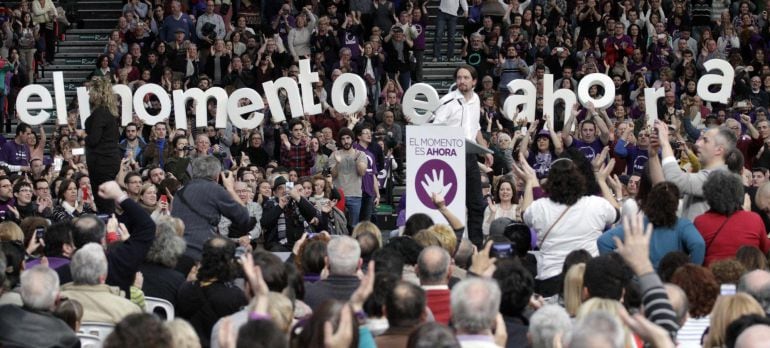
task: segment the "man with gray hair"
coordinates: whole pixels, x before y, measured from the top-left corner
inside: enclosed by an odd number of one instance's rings
[[[603,311],[594,311],[576,323],[573,330],[567,346],[571,348],[594,348],[598,347],[617,348],[621,348],[625,347],[625,332],[622,324],[619,319],[607,312]]]
[[[737,292],[747,293],[760,303],[765,311],[765,313],[770,313],[770,272],[763,270],[755,270],[745,274],[741,277],[737,286]]]
[[[718,170],[727,170],[726,157],[736,146],[737,140],[734,133],[725,127],[708,129],[697,141],[696,145],[698,149],[698,158],[703,167],[698,173],[682,173],[669,140],[669,129],[665,123],[658,121],[656,125],[661,146],[661,154],[659,158],[656,151],[650,154],[649,163],[651,176],[655,184],[664,180],[673,182],[679,189],[684,197],[684,201],[681,216],[691,220],[707,211],[709,206],[704,196],[703,186],[711,173]]]
[[[108,268],[107,259],[101,245],[94,243],[88,243],[75,253],[70,265],[73,281],[61,287],[62,295],[70,299],[78,300],[83,307],[83,321],[92,322],[98,322],[116,324],[128,315],[142,311],[138,306],[127,300],[118,288],[109,286],[104,283],[107,278]]]
[[[449,280],[451,276],[451,258],[448,252],[442,248],[437,246],[429,246],[420,253],[415,271],[420,281],[420,284],[425,292],[427,304],[434,316],[436,322],[447,325],[451,317],[451,305],[450,300],[451,294],[448,285]]]
[[[539,309],[531,316],[528,331],[528,335],[531,341],[532,348],[553,348],[553,338],[558,334],[565,335],[569,333],[572,327],[572,322],[569,315],[563,307],[556,305],[545,305]]]
[[[497,283],[493,280],[480,278],[469,278],[456,284],[451,292],[451,303],[452,321],[456,330],[456,336],[462,347],[496,347],[504,344],[507,337],[503,337],[502,342],[496,342],[493,330],[497,320],[504,330],[502,319],[498,320],[501,297],[501,291]]]
[[[357,273],[361,266],[362,262],[360,256],[361,250],[357,241],[349,236],[340,236],[332,239],[327,245],[326,267],[329,273],[328,277],[315,283],[308,285],[305,292],[305,303],[315,311],[323,302],[329,299],[333,299],[343,301],[348,301],[353,293],[358,287],[360,283]]]
[[[216,229],[222,216],[227,217],[232,223],[230,227],[231,231],[239,231],[240,235],[229,235],[235,239],[247,234],[256,224],[256,219],[250,216],[245,204],[240,198],[234,187],[235,175],[228,171],[222,172],[222,167],[218,158],[211,156],[202,156],[192,160],[192,180],[176,193],[171,214],[185,222],[186,227],[184,237],[188,247],[179,262],[178,270],[186,274],[192,267],[195,261],[199,261],[204,243],[209,239],[216,236]],[[222,185],[218,185],[218,178]]]
[[[45,266],[37,266],[22,272],[21,277],[21,295],[24,306],[6,305],[0,306],[0,346],[49,347],[79,347],[79,341],[73,330],[62,320],[54,316],[51,312],[56,306],[59,299],[59,278],[55,271]]]

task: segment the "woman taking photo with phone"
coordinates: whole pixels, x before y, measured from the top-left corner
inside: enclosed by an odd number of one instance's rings
[[[85,123],[87,136],[85,140],[86,156],[86,161],[93,188],[97,191],[102,183],[115,179],[119,171],[121,162],[121,152],[119,146],[119,135],[118,124],[116,119],[118,114],[116,97],[112,90],[112,84],[108,79],[97,78],[92,80],[92,86],[89,92],[92,113]],[[104,200],[95,193],[94,198],[96,207],[102,213],[111,215],[114,211],[114,202],[110,200]]]

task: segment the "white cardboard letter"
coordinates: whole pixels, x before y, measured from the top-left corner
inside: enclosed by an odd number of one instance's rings
[[[48,112],[42,109],[49,109],[53,107],[53,101],[51,95],[45,87],[41,85],[28,85],[22,88],[17,97],[16,106],[20,121],[33,126],[45,123],[50,116]],[[29,101],[29,97],[33,95],[38,95],[41,100],[34,102]],[[29,109],[41,109],[37,115],[32,115],[29,113]]]
[[[166,91],[160,86],[156,84],[144,84],[137,89],[133,98],[134,108],[139,118],[142,119],[145,124],[150,125],[154,125],[169,117],[171,109],[171,102]],[[144,103],[144,97],[149,94],[154,94],[158,99],[161,106],[160,112],[156,115],[150,115],[145,108]]]
[[[352,114],[356,113],[364,109],[366,102],[366,86],[364,81],[360,76],[350,73],[346,73],[339,76],[334,82],[332,88],[332,104],[336,111],[341,113]],[[349,83],[353,88],[354,99],[349,106],[346,102],[345,89]]]
[[[523,110],[517,114],[517,119],[525,117],[529,122],[533,122],[535,118],[536,100],[537,94],[536,87],[529,80],[521,79],[511,80],[507,85],[507,87],[510,93],[503,103],[504,116],[509,120],[514,121],[514,116],[519,106],[523,105]],[[516,94],[520,91],[524,91],[524,94]]]
[[[242,129],[253,129],[262,124],[264,117],[264,113],[255,111],[264,109],[264,104],[262,98],[254,89],[248,88],[241,88],[236,90],[231,94],[227,104],[227,113],[233,126]],[[250,103],[243,106],[239,106],[240,99],[248,99]],[[246,114],[252,114],[251,118],[247,119],[242,118]]]
[[[274,81],[268,81],[263,83],[263,89],[269,105],[273,122],[278,123],[285,121],[285,117],[282,103],[278,95],[278,90],[283,89],[287,94],[292,117],[300,117],[304,115],[302,101],[297,83],[296,81],[288,77],[282,77]]]
[[[604,109],[609,107],[613,104],[615,96],[615,87],[611,78],[605,74],[597,73],[592,73],[582,78],[578,86],[578,99],[582,105],[586,105],[588,102],[592,102],[595,108],[600,109]],[[601,85],[604,90],[604,94],[600,99],[596,100],[589,96],[589,89],[594,85]]]
[[[425,83],[416,83],[406,90],[402,99],[402,108],[404,116],[409,119],[411,124],[420,125],[427,123],[433,116],[433,112],[439,107],[439,99],[437,91],[431,86]],[[419,95],[423,95],[428,101],[423,101],[416,98]],[[421,113],[417,112],[417,108],[424,111]]]
[[[211,87],[204,92],[198,88],[191,88],[186,91],[178,90],[173,91],[175,122],[178,128],[187,129],[187,123],[186,104],[188,99],[193,99],[195,104],[195,127],[206,127],[208,118],[208,113],[207,106],[209,98],[215,98],[217,101],[215,124],[215,128],[225,128],[227,119],[226,108],[228,100],[227,92],[223,89],[219,87]]]
[[[707,71],[718,70],[722,72],[722,75],[712,74],[706,74],[701,76],[697,84],[697,95],[701,97],[704,102],[717,102],[727,104],[733,88],[734,79],[735,73],[733,68],[728,61],[720,59],[710,59],[703,64]],[[721,87],[718,92],[711,92],[707,89],[712,85],[720,85]]]

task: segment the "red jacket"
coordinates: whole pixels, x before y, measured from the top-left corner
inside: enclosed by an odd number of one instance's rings
[[[710,211],[696,217],[694,223],[706,243],[706,250],[704,266],[708,266],[713,262],[734,257],[740,247],[746,245],[758,247],[765,255],[770,249],[770,244],[761,217],[753,212],[739,210],[729,217]]]

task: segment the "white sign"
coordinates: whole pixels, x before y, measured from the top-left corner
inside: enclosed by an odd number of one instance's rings
[[[461,127],[434,126],[406,126],[407,154],[407,169],[406,218],[416,213],[424,213],[428,215],[437,223],[447,223],[444,218],[433,203],[431,197],[434,192],[443,195],[447,208],[465,224],[466,216],[465,196],[466,192],[465,147],[465,136]]]
[[[283,77],[263,83],[266,105],[259,94],[251,88],[239,89],[228,95],[223,88],[214,87],[204,91],[194,87],[186,91],[175,90],[169,95],[160,85],[146,84],[133,91],[125,85],[116,85],[112,87],[121,102],[121,118],[123,127],[131,122],[134,109],[145,124],[152,125],[168,118],[174,108],[174,119],[178,128],[186,128],[188,115],[185,105],[189,98],[197,102],[194,115],[196,127],[206,127],[208,116],[207,101],[212,98],[217,100],[215,123],[216,128],[224,128],[228,119],[236,126],[253,128],[262,123],[265,107],[269,108],[274,123],[285,121],[284,109],[279,97],[279,91],[284,91],[288,97],[291,118],[321,113],[321,104],[315,104],[313,99],[312,84],[319,81],[318,72],[311,72],[310,60],[304,59],[299,62],[298,81],[288,77]],[[67,115],[63,72],[53,72],[54,95],[41,85],[28,85],[21,89],[17,97],[16,107],[21,121],[34,126],[45,123],[52,114],[44,110],[55,108],[59,125],[67,125]],[[596,108],[603,109],[609,107],[614,99],[615,90],[611,78],[599,73],[586,76],[579,82],[577,95],[571,90],[565,89],[553,90],[553,76],[546,73],[543,94],[545,114],[553,116],[553,105],[557,99],[563,100],[568,111],[575,102],[584,105],[591,101]],[[712,59],[704,63],[707,72],[717,72],[721,74],[705,74],[698,80],[697,93],[704,102],[715,102],[726,103],[733,88],[734,70],[728,61]],[[344,73],[335,80],[332,87],[332,105],[338,112],[353,113],[362,111],[366,103],[366,85],[363,79],[356,74]],[[432,111],[440,107],[438,94],[432,86],[419,82],[406,90],[403,99],[403,114],[410,118],[412,124],[424,124],[432,118]],[[535,86],[529,80],[517,79],[506,85],[511,93],[504,102],[504,116],[512,120],[518,107],[523,107],[517,117],[526,117],[530,122],[534,121],[537,98]],[[644,91],[647,104],[647,117],[653,119],[657,117],[657,99],[663,92],[648,88]],[[77,87],[76,92],[80,108],[79,112],[83,125],[90,112],[88,101],[88,90],[84,87]],[[144,102],[146,95],[155,95],[160,103],[160,109],[154,116],[145,109]],[[606,92],[598,101],[587,94],[592,85],[601,85]],[[353,101],[348,105],[343,96],[346,85],[351,85],[354,92]],[[32,96],[37,96],[41,101],[29,101]],[[719,87],[716,92],[709,90],[713,86]],[[240,105],[247,99],[249,104]],[[423,96],[425,101],[417,98]]]

